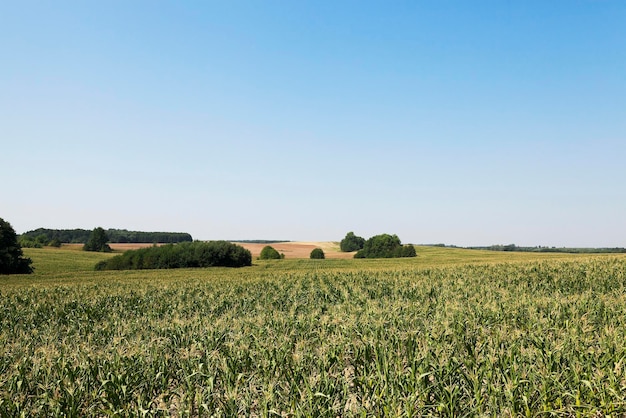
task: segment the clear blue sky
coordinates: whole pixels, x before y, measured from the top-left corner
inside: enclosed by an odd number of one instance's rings
[[[37,228],[115,228],[190,232],[196,239],[253,239],[340,240],[349,230],[366,237],[385,232],[398,234],[403,242],[472,245],[626,246],[626,2],[620,0],[509,1],[8,1],[0,3],[0,194],[0,216],[11,223],[18,233]]]

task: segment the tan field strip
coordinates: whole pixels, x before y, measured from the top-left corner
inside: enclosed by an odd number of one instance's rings
[[[326,258],[343,259],[352,259],[355,253],[344,253],[339,250],[339,244],[335,242],[306,242],[301,242],[259,243],[248,243],[234,242],[249,250],[252,254],[253,258],[257,258],[262,250],[266,245],[270,245],[280,253],[284,254],[286,258],[297,258],[295,259],[309,258],[311,251],[315,248],[321,248],[324,252]],[[150,243],[109,243],[110,247],[117,252],[121,252],[154,246]],[[62,244],[65,248],[70,249],[81,250],[84,244]]]
[[[236,242],[236,244],[240,245],[249,250],[252,254],[253,258],[257,258],[260,254],[261,250],[267,245],[270,245],[280,253],[284,254],[286,258],[309,258],[311,251],[316,248],[321,248],[324,252],[326,258],[343,259],[352,259],[355,253],[345,253],[340,251],[338,243],[332,242],[297,242],[265,243],[242,243]]]
[[[132,250],[149,247],[156,245],[152,243],[108,243],[112,250],[122,252],[129,250]],[[84,244],[78,244],[72,243],[70,244],[63,244],[63,247],[67,249],[82,250]],[[165,245],[163,244],[155,244],[158,245]]]

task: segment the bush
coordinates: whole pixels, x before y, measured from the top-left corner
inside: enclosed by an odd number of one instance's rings
[[[18,242],[17,235],[11,225],[0,217],[0,274],[30,274],[33,270],[31,266],[32,262],[31,258],[24,258],[22,248]]]
[[[36,241],[22,235],[18,238],[18,243],[21,248],[41,248],[44,246],[43,245]]]
[[[284,258],[284,255],[282,255],[276,250],[272,247],[268,245],[263,248],[260,254],[259,258],[260,260],[279,259]]]
[[[310,254],[310,259],[325,259],[325,255],[322,249],[320,248],[316,248],[312,250]]]
[[[415,247],[412,245],[403,245],[401,248],[400,252],[399,257],[416,257],[417,255]]]
[[[162,246],[156,246],[135,250],[129,250],[122,254],[96,264],[96,270],[123,270],[146,269],[163,269],[205,267],[237,267],[250,266],[252,262],[252,257],[249,251],[238,245],[223,241],[201,242],[196,241],[176,244],[169,244]]]
[[[365,239],[361,237],[357,236],[352,232],[348,232],[346,236],[340,243],[340,248],[342,252],[351,252],[360,250],[364,247]]]
[[[365,243],[363,249],[357,252],[354,257],[357,258],[385,258],[408,257],[415,257],[416,253],[415,248],[411,245],[402,245],[397,235],[381,234],[370,238]]]

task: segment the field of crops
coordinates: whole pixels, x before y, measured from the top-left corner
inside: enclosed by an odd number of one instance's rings
[[[419,248],[416,260],[285,260],[258,262],[250,268],[115,272],[94,272],[90,267],[108,255],[46,249],[27,250],[37,270],[33,276],[0,277],[0,416],[397,416],[626,416],[626,260],[623,256],[485,255],[479,252]]]

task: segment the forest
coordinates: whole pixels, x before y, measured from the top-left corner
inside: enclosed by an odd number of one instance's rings
[[[123,229],[107,229],[106,233],[109,239],[108,243],[169,243],[190,242],[194,240],[189,233],[173,232],[153,232],[131,231]],[[39,228],[20,235],[21,244],[29,241],[46,245],[50,242],[57,241],[61,243],[86,243],[92,231],[83,229],[55,229]]]

